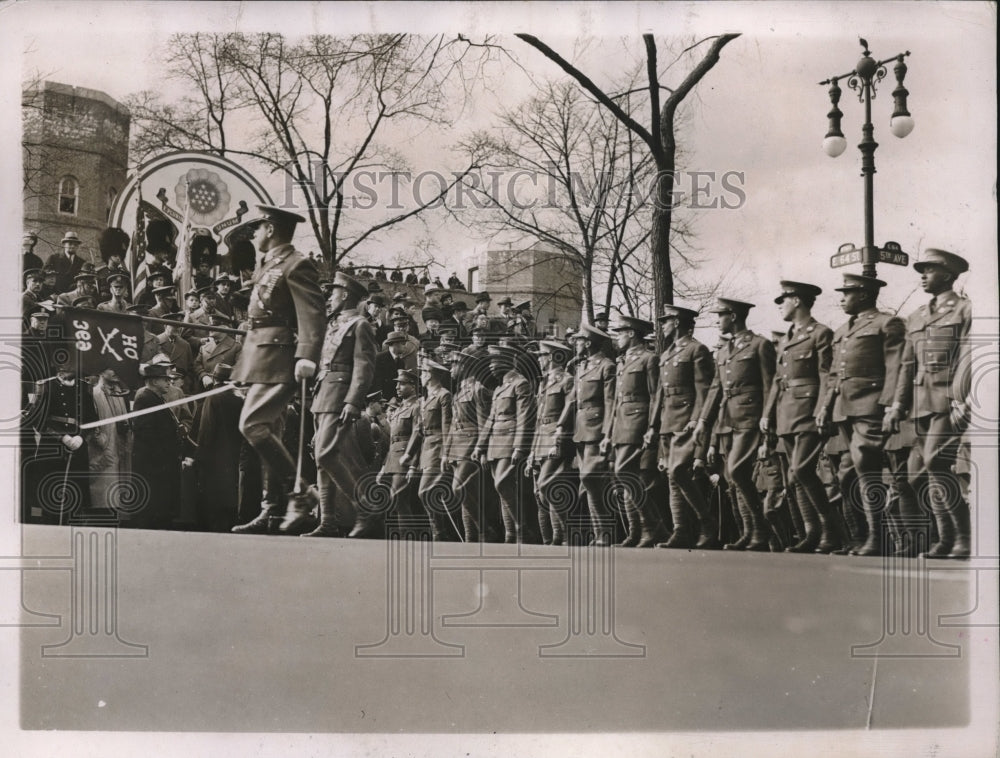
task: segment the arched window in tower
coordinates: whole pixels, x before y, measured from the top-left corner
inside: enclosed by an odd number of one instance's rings
[[[65,176],[60,180],[59,191],[59,213],[69,215],[77,215],[79,195],[79,185],[76,179],[71,176]]]
[[[106,218],[106,222],[110,223],[111,211],[117,196],[117,190],[113,187],[109,187],[107,197]]]

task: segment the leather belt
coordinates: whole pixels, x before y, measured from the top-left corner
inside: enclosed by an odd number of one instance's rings
[[[753,392],[762,392],[762,388],[758,386],[745,386],[732,389],[728,388],[723,388],[723,397],[730,398],[736,396]]]
[[[283,327],[291,327],[291,323],[289,320],[282,317],[266,317],[262,318],[248,318],[249,329],[253,329],[278,326]]]
[[[328,372],[336,371],[341,372],[353,372],[353,365],[349,364],[341,363],[335,363],[332,362],[323,368]]]
[[[647,401],[650,399],[647,395],[628,393],[626,393],[621,396],[621,402]]]
[[[694,394],[694,390],[689,388],[683,387],[667,387],[663,389],[663,394],[666,396],[671,396],[685,394]]]
[[[57,416],[50,416],[49,420],[55,422],[74,425],[78,423],[77,419],[73,418]]]
[[[818,379],[810,378],[793,378],[788,380],[780,379],[780,380],[784,386],[789,388],[805,386],[814,386],[818,387],[820,383]]]

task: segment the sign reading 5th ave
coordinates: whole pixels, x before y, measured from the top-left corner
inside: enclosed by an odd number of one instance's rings
[[[909,257],[896,242],[887,242],[878,252],[878,263],[885,263],[903,266],[909,266]],[[835,268],[853,264],[862,264],[862,251],[847,242],[838,249],[838,253],[832,256],[830,260],[830,266]]]

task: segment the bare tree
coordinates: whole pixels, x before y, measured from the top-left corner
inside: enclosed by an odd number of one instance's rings
[[[661,102],[660,72],[655,39],[651,34],[643,35],[650,115],[648,128],[642,124],[575,66],[535,36],[524,34],[515,35],[555,63],[635,135],[647,145],[657,170],[650,237],[654,286],[654,310],[659,313],[664,303],[672,303],[675,291],[670,242],[675,183],[676,149],[675,123],[678,108],[687,96],[719,60],[721,49],[740,34],[725,34],[700,41],[682,51],[682,56],[705,42],[711,42],[708,52],[688,72],[677,87],[669,90],[669,95]]]
[[[568,260],[582,284],[584,315],[592,320],[595,308],[620,299],[631,313],[636,311],[637,299],[628,291],[623,271],[646,246],[650,234],[647,189],[655,174],[649,154],[633,150],[633,137],[621,123],[571,84],[541,83],[539,93],[517,107],[500,110],[495,128],[488,134],[473,135],[472,147],[488,146],[490,157],[479,172],[465,177],[465,190],[477,201],[472,208],[453,208],[453,214],[461,221],[517,243],[540,242],[556,257]],[[532,265],[547,261],[535,259]]]
[[[288,188],[304,194],[308,219],[324,259],[332,266],[365,244],[377,241],[381,233],[437,207],[464,175],[477,168],[478,152],[468,153],[467,162],[441,181],[429,198],[399,192],[399,183],[409,181],[409,166],[403,153],[388,146],[393,130],[405,132],[411,140],[425,130],[448,126],[460,111],[475,75],[502,51],[487,41],[474,45],[464,38],[420,37],[402,34],[335,37],[322,34],[292,41],[279,34],[228,34],[175,35],[168,44],[170,76],[190,86],[193,94],[175,103],[164,103],[159,96],[146,92],[131,97],[136,151],[143,156],[166,150],[197,149],[231,157],[248,156],[287,176]],[[377,184],[387,178],[393,183],[391,199],[379,198]]]

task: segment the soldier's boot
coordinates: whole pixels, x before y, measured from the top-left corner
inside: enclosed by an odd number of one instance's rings
[[[663,522],[657,507],[647,497],[647,502],[640,509],[641,535],[636,547],[641,548],[651,548],[661,542],[669,540],[670,534]]]
[[[751,518],[751,538],[745,549],[748,551],[755,551],[766,552],[770,551],[770,543],[771,531],[766,520],[763,515],[762,505],[758,502],[748,504]]]
[[[938,539],[923,556],[927,558],[948,558],[953,549],[956,537],[955,522],[948,510],[936,503],[933,507],[933,516],[937,527]]]
[[[814,552],[823,554],[842,553],[846,543],[839,512],[835,509],[828,506],[822,511],[818,513],[821,525],[821,538]]]
[[[969,559],[971,551],[971,516],[969,503],[963,498],[951,514],[955,528],[955,537],[952,549],[947,557],[954,559]]]
[[[480,537],[480,531],[475,519],[468,508],[463,505],[462,512],[462,517],[464,537],[467,543],[475,543],[479,541]]]
[[[753,533],[753,526],[752,517],[749,508],[744,502],[742,496],[737,493],[734,488],[733,495],[742,524],[742,529],[741,536],[733,542],[724,545],[724,550],[746,550],[751,541]]]
[[[708,500],[695,500],[695,510],[699,521],[700,535],[695,547],[702,550],[714,550],[721,549],[722,545],[718,537],[719,529],[719,523]]]
[[[538,522],[541,539],[542,544],[547,545],[553,544],[553,534],[554,530],[550,518],[549,509],[545,503],[540,503],[537,509],[538,513]]]
[[[343,535],[338,524],[336,514],[336,510],[332,501],[324,502],[321,499],[320,510],[320,521],[317,527],[311,531],[302,534],[303,537],[342,537]]]
[[[316,528],[318,524],[317,519],[313,516],[313,512],[319,505],[320,500],[318,492],[314,486],[309,486],[304,492],[296,494],[290,494],[285,516],[279,528],[280,533],[291,536],[297,536]]]
[[[555,507],[550,510],[550,518],[552,530],[552,538],[551,545],[556,546],[561,546],[565,544],[566,534],[565,522],[562,516]]]
[[[803,524],[804,536],[796,543],[786,548],[786,552],[799,553],[811,553],[815,551],[822,539],[822,527],[819,513],[808,498],[807,494],[801,487],[797,487],[798,491],[796,500]]]
[[[670,503],[674,527],[673,532],[668,540],[657,544],[657,548],[690,549],[695,547],[697,540],[694,535],[690,516],[694,514],[675,482],[671,481],[670,486]]]
[[[383,519],[378,515],[366,512],[359,508],[353,527],[346,537],[352,539],[379,539],[384,536]]]
[[[637,546],[642,537],[642,525],[638,506],[630,498],[625,501],[625,511],[628,527],[628,531],[626,537],[616,546],[627,547],[633,547]]]
[[[506,503],[501,503],[501,511],[504,530],[504,544],[516,544],[518,541],[518,526],[511,509]]]
[[[279,528],[282,521],[282,517],[279,506],[267,504],[263,506],[260,514],[252,520],[244,524],[235,526],[231,528],[231,533],[242,534],[279,534]]]
[[[884,509],[880,503],[873,506],[866,503],[865,512],[868,534],[863,544],[851,550],[850,555],[866,557],[883,555],[885,550],[882,537],[882,533],[884,521]]]

